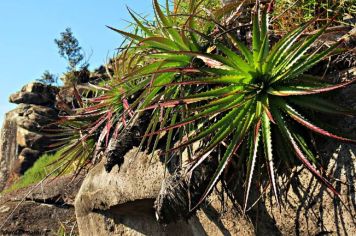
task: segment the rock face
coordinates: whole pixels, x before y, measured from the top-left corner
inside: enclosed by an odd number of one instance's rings
[[[270,193],[266,198],[260,200],[244,217],[238,207],[241,202],[229,200],[224,192],[215,191],[197,213],[187,221],[182,221],[164,226],[157,223],[153,207],[165,175],[164,166],[157,158],[142,154],[135,156],[137,150],[133,149],[125,155],[123,164],[119,169],[116,165],[109,174],[105,171],[104,162],[98,165],[87,174],[75,201],[75,208],[79,231],[80,235],[229,235],[356,235],[356,180],[356,146],[323,139],[316,137],[316,144],[324,166],[328,168],[326,174],[341,195],[340,199],[335,197],[314,177],[304,168],[299,167],[296,171],[299,175],[293,177],[280,191],[282,205],[278,206]],[[356,118],[332,117],[327,122],[336,126],[347,136],[354,137],[356,130]],[[339,95],[333,99],[350,108],[356,109],[356,84],[339,91]],[[347,73],[355,76],[355,71],[352,67]]]
[[[335,198],[305,169],[296,169],[300,176],[292,178],[285,188],[281,189],[282,203],[279,208],[273,198],[261,199],[244,217],[239,208],[240,202],[231,200],[218,186],[196,214],[186,221],[180,221],[165,226],[157,223],[153,207],[155,200],[161,189],[161,184],[166,175],[164,166],[158,157],[140,153],[136,156],[137,151],[135,147],[125,155],[124,162],[120,169],[116,166],[107,174],[103,162],[91,170],[81,186],[81,181],[72,182],[70,178],[62,178],[46,183],[40,188],[33,191],[29,188],[0,197],[0,235],[49,235],[58,234],[58,230],[63,226],[65,232],[83,235],[250,235],[356,235],[356,165],[356,146],[341,144],[332,141],[318,140],[319,152],[323,158],[324,166],[328,166],[327,175],[332,179],[332,183],[341,194],[341,199]],[[40,129],[57,118],[58,112],[55,107],[56,88],[36,83],[25,86],[20,92],[11,95],[10,101],[19,104],[17,108],[7,113],[2,130],[0,144],[0,192],[13,173],[19,175],[29,168],[44,151],[49,140]],[[330,124],[340,124],[346,134],[354,135],[356,131],[356,119],[345,120],[331,119]],[[356,109],[356,88],[354,84],[342,92],[346,95],[340,99],[349,106]],[[68,103],[71,97],[64,94],[72,94],[71,88],[62,91]],[[233,193],[241,197],[242,193]],[[23,203],[18,207],[19,202]]]
[[[2,129],[1,128],[0,145],[0,192],[5,186],[10,173],[10,169],[14,167],[16,159],[13,157],[17,156],[17,126],[16,122],[12,118],[13,113],[11,112],[6,114]]]
[[[62,231],[69,235],[71,233],[77,236],[78,232],[76,224],[75,214],[73,205],[75,196],[79,190],[83,177],[81,176],[74,180],[70,177],[60,177],[56,179],[50,179],[43,183],[43,185],[36,188],[30,187],[13,192],[0,197],[0,235],[62,235],[57,232]]]
[[[81,235],[108,235],[123,234],[128,235],[140,232],[147,235],[159,235],[166,231],[168,232],[175,230],[180,231],[180,234],[185,235],[191,230],[185,222],[175,225],[164,227],[155,222],[153,207],[153,202],[159,191],[164,172],[163,166],[155,160],[150,163],[148,156],[144,155],[134,158],[135,150],[133,150],[125,156],[125,163],[121,166],[120,171],[116,165],[110,173],[106,173],[103,163],[94,168],[86,178],[76,198],[75,205],[77,219],[79,230]]]
[[[356,146],[342,145],[330,141],[323,144],[321,151],[326,157],[331,156],[329,173],[338,180],[333,183],[341,194],[341,200],[346,204],[335,198],[307,171],[303,168],[298,178],[293,178],[290,187],[283,190],[281,194],[288,197],[283,199],[283,205],[279,208],[274,201],[262,200],[244,217],[233,202],[227,198],[225,194],[214,193],[209,198],[206,204],[189,220],[163,226],[156,222],[153,207],[155,199],[160,189],[160,184],[164,177],[164,168],[162,163],[154,158],[150,162],[150,156],[145,155],[135,156],[135,149],[126,154],[125,161],[120,170],[116,166],[109,174],[105,171],[103,163],[95,167],[86,177],[76,198],[75,205],[77,219],[80,235],[219,235],[356,235],[356,206],[354,201],[356,185],[354,178],[356,166]],[[220,199],[225,199],[224,204]]]
[[[13,94],[9,97],[10,102],[18,104],[25,104],[46,105],[51,105],[54,103],[56,95],[58,92],[58,88],[57,88],[53,86],[48,86],[41,83],[32,83],[25,85],[20,91]]]
[[[356,213],[355,194],[356,184],[355,180],[356,160],[356,147],[349,145],[342,145],[332,141],[327,141],[322,146],[320,153],[332,159],[325,165],[329,167],[327,171],[335,181],[331,181],[341,195],[341,198],[334,197],[333,193],[329,192],[325,186],[321,186],[320,182],[311,176],[309,172],[305,169],[301,170],[299,177],[293,179],[289,189],[286,190],[288,195],[288,201],[283,200],[285,204],[280,212],[276,203],[266,201],[265,203],[268,214],[275,220],[276,227],[282,235],[356,235]]]
[[[58,111],[55,107],[56,95],[59,89],[55,87],[38,83],[31,83],[26,85],[18,92],[10,96],[10,102],[19,104],[17,108],[7,113],[3,125],[0,144],[0,191],[3,189],[10,178],[23,174],[37,159],[46,149],[50,139],[44,133],[42,129],[47,125],[56,120],[58,116]]]
[[[181,221],[164,226],[157,223],[153,208],[154,202],[160,190],[162,181],[165,175],[164,166],[156,156],[151,159],[149,155],[141,153],[137,156],[135,156],[137,149],[133,149],[125,155],[125,161],[119,170],[117,166],[112,169],[110,173],[106,173],[103,162],[90,171],[86,177],[76,198],[75,203],[76,214],[80,235],[208,235],[225,235],[228,231],[232,235],[240,234],[243,235],[252,235],[253,229],[252,224],[238,213],[229,210],[224,213],[226,217],[219,217],[222,209],[221,204],[219,204],[218,197],[214,195],[210,205],[187,221]]]

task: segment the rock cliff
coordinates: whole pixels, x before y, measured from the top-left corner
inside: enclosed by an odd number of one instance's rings
[[[43,128],[49,125],[57,119],[59,111],[55,108],[56,98],[59,89],[56,87],[39,83],[31,83],[24,86],[20,91],[13,94],[9,97],[10,102],[18,104],[18,107],[6,114],[1,132],[0,149],[0,191],[5,187],[7,183],[18,176],[23,174],[37,159],[47,148],[50,139],[43,133]]]
[[[187,221],[181,221],[167,225],[158,224],[154,212],[154,202],[160,190],[165,173],[164,167],[157,156],[151,158],[146,154],[135,155],[138,150],[134,149],[125,155],[125,160],[120,169],[116,166],[108,174],[105,170],[104,163],[100,164],[90,171],[84,180],[75,201],[75,208],[79,231],[80,235],[200,235],[341,235],[356,235],[356,205],[354,200],[356,185],[355,179],[356,161],[356,147],[331,141],[325,142],[321,140],[320,151],[329,164],[329,172],[334,178],[334,182],[341,194],[341,200],[334,197],[305,169],[295,170],[301,174],[292,178],[291,182],[283,190],[283,205],[279,206],[268,198],[262,200],[245,216],[241,213],[238,200],[234,201],[230,200],[225,193],[220,192],[219,188],[212,194],[200,210]],[[343,123],[344,127],[356,127],[355,118],[350,125]],[[352,88],[355,93],[356,87]]]
[[[229,201],[229,208],[224,209],[224,215],[221,215],[223,206],[219,200],[219,196],[215,193],[211,198],[211,202],[195,215],[186,221],[180,221],[166,225],[162,225],[157,222],[154,212],[154,202],[161,188],[161,183],[166,173],[164,165],[156,154],[152,159],[150,155],[140,152],[136,156],[137,148],[134,148],[125,155],[125,160],[120,169],[116,166],[107,174],[103,163],[96,166],[86,177],[80,189],[75,201],[75,206],[78,225],[80,235],[253,235],[253,226],[250,221],[237,211],[232,210],[232,205]]]

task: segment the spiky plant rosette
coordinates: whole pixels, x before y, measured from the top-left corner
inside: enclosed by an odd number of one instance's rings
[[[230,35],[231,46],[215,41],[216,53],[202,52],[186,50],[157,51],[165,55],[177,56],[186,55],[205,62],[205,66],[193,67],[201,72],[182,78],[174,83],[170,81],[165,85],[166,89],[172,88],[185,90],[185,94],[177,98],[163,99],[145,108],[158,110],[167,109],[173,115],[168,117],[174,124],[168,125],[149,134],[154,135],[177,129],[185,131],[186,135],[179,136],[176,146],[168,151],[182,153],[185,149],[194,150],[193,144],[198,142],[200,146],[194,152],[187,171],[190,174],[208,158],[212,152],[223,146],[224,150],[219,158],[219,163],[199,201],[191,206],[193,210],[207,197],[233,158],[242,160],[240,170],[245,181],[245,209],[246,209],[254,173],[267,170],[265,177],[267,177],[277,200],[279,199],[278,184],[276,180],[277,164],[288,168],[297,163],[301,163],[333,192],[338,194],[332,185],[320,172],[321,166],[312,148],[304,129],[345,142],[355,143],[355,141],[329,132],[315,124],[307,118],[307,110],[325,113],[355,115],[354,111],[344,108],[324,99],[319,95],[355,83],[355,79],[335,85],[325,82],[322,78],[305,74],[310,68],[332,53],[343,40],[327,48],[324,44],[313,50],[314,43],[325,30],[326,26],[312,36],[302,38],[303,33],[313,21],[304,24],[286,35],[270,48],[268,11],[266,7],[263,11],[258,9],[253,15],[252,26],[252,45],[251,49]],[[182,113],[186,114],[177,119],[176,115]],[[258,158],[260,165],[255,165]]]
[[[251,49],[240,41],[214,18],[208,23],[217,25],[227,37],[223,41],[218,38],[211,39],[211,31],[201,32],[206,29],[200,25],[207,19],[198,15],[200,1],[190,1],[187,14],[170,13],[168,1],[164,12],[156,0],[152,0],[156,18],[153,24],[141,18],[133,12],[129,10],[137,28],[136,33],[130,33],[109,27],[131,40],[126,54],[120,54],[124,60],[118,60],[118,65],[106,86],[97,86],[101,96],[85,100],[85,105],[66,118],[66,127],[76,134],[63,141],[71,144],[77,156],[86,146],[86,142],[94,140],[96,147],[88,150],[96,150],[104,145],[107,149],[109,140],[113,143],[124,141],[127,136],[123,136],[142,115],[148,113],[150,117],[145,134],[141,134],[141,147],[149,147],[156,150],[160,139],[166,141],[162,151],[167,165],[176,154],[189,153],[189,161],[185,173],[189,176],[206,163],[209,157],[218,152],[218,163],[198,201],[191,203],[191,210],[195,209],[204,201],[224,172],[229,173],[229,163],[237,161],[234,171],[242,182],[245,193],[245,210],[256,172],[269,183],[278,201],[278,183],[276,176],[283,169],[290,169],[296,164],[302,163],[321,181],[332,191],[337,194],[331,183],[321,174],[321,166],[316,155],[311,147],[307,130],[346,142],[356,142],[327,131],[310,121],[308,115],[310,111],[334,114],[354,115],[355,112],[326,100],[320,94],[346,86],[356,81],[355,79],[335,85],[325,82],[322,78],[306,74],[310,68],[335,51],[341,41],[329,47],[322,45],[315,49],[315,43],[326,27],[314,35],[306,37],[301,37],[312,22],[304,24],[287,34],[271,47],[269,40],[269,22],[267,9],[254,11],[252,22],[252,42]],[[91,151],[91,158],[95,160],[95,152]]]

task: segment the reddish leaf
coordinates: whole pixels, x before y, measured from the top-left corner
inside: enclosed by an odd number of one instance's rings
[[[110,132],[112,125],[112,111],[110,110],[107,115],[106,133],[105,142],[105,146],[108,147],[109,138]]]
[[[299,123],[313,131],[325,136],[339,140],[345,142],[353,143],[356,144],[356,140],[354,140],[338,136],[327,131],[315,125],[308,121],[294,110],[294,109],[287,105],[286,108],[286,112],[295,120]]]
[[[73,88],[75,97],[77,100],[81,108],[82,106],[83,108],[83,102],[81,96],[78,91],[75,85],[73,83]]]
[[[289,132],[287,129],[289,139],[293,147],[296,154],[296,155],[307,168],[320,180],[335,194],[338,196],[340,196],[340,195],[337,191],[331,184],[329,181],[322,176],[320,174],[308,160],[304,155]]]

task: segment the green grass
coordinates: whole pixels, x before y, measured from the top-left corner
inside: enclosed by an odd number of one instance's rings
[[[49,174],[52,172],[51,176],[56,176],[59,174],[63,175],[71,173],[74,171],[74,168],[69,168],[64,171],[65,172],[60,173],[61,171],[60,169],[56,170],[54,169],[58,168],[59,164],[57,164],[59,163],[51,164],[60,157],[61,153],[61,151],[59,151],[53,154],[45,154],[40,157],[34,164],[31,168],[26,171],[23,176],[12,185],[8,188],[3,191],[3,193],[7,193],[23,188],[27,187],[34,184],[38,183],[42,180]]]

